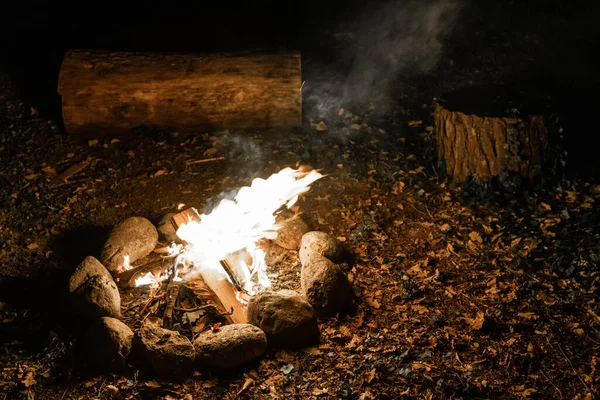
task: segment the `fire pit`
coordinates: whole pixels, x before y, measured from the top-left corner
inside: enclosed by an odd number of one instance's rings
[[[324,232],[311,232],[300,216],[296,202],[322,175],[317,170],[285,168],[266,179],[256,178],[250,186],[242,187],[233,198],[224,198],[209,213],[201,214],[193,206],[171,216],[157,229],[145,218],[131,217],[115,225],[98,260],[88,256],[72,274],[69,284],[72,310],[90,321],[91,327],[78,346],[78,357],[84,365],[96,370],[119,370],[130,362],[168,379],[183,379],[191,374],[194,367],[223,369],[236,367],[259,358],[269,346],[294,348],[313,343],[319,339],[318,317],[331,317],[340,311],[348,299],[350,285],[341,265],[343,249],[337,240]],[[299,293],[289,290],[273,291],[265,257],[270,245],[295,253],[302,266]],[[164,238],[177,239],[165,246]]]

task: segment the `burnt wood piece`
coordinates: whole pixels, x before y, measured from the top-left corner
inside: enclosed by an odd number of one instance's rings
[[[239,293],[232,283],[222,277],[206,271],[199,269],[199,274],[203,281],[214,295],[217,304],[222,312],[230,323],[247,323],[247,317],[244,309],[238,298]],[[177,230],[182,225],[190,221],[200,221],[200,214],[193,208],[189,208],[177,214],[172,217],[172,222]],[[232,273],[224,268],[222,274],[232,276]],[[222,262],[221,266],[229,264]]]
[[[68,134],[86,136],[129,134],[132,129],[143,125],[188,132],[237,128],[264,128],[300,126],[302,117],[301,80],[301,57],[299,51],[252,52],[212,54],[183,54],[71,50],[65,56],[61,66],[58,83],[58,91],[62,97],[62,111],[65,128]]]
[[[540,176],[552,130],[549,120],[553,109],[551,97],[532,92],[527,88],[520,90],[511,87],[497,86],[461,89],[445,96],[445,100],[436,104],[434,114],[438,159],[445,162],[447,175],[459,184],[470,178],[484,184],[494,177],[498,177],[502,181],[515,177],[531,179]]]
[[[135,280],[145,274],[150,272],[156,275],[160,274],[168,268],[173,266],[174,262],[174,259],[168,259],[166,258],[153,261],[142,265],[136,266],[115,276],[115,279],[120,287],[124,288],[129,287],[135,287]]]

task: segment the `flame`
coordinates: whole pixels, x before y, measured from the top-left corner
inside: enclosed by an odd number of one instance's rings
[[[309,172],[286,168],[266,179],[258,178],[253,180],[251,185],[240,189],[234,199],[223,199],[211,213],[200,215],[200,221],[191,221],[179,227],[176,234],[188,244],[179,248],[172,245],[173,254],[178,253],[175,265],[183,265],[182,275],[189,277],[201,271],[213,273],[222,279],[230,279],[219,262],[237,252],[244,251],[248,257],[237,257],[236,262],[241,263],[241,268],[235,269],[243,271],[243,276],[239,277],[244,289],[252,295],[257,288],[266,288],[271,285],[266,275],[265,253],[259,243],[263,239],[276,239],[279,227],[276,223],[276,215],[285,207],[289,208],[298,201],[299,196],[307,192],[313,182],[324,176],[313,169]],[[149,278],[146,275],[138,279],[142,282],[148,282]],[[251,259],[250,264],[244,259]]]

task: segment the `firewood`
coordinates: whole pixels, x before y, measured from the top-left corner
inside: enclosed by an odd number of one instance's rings
[[[173,313],[178,296],[179,296],[180,288],[181,287],[179,283],[174,281],[173,276],[171,276],[168,282],[166,293],[166,306],[163,318],[163,326],[169,329],[172,325]]]
[[[156,275],[165,270],[174,263],[174,259],[162,259],[154,261],[142,265],[136,266],[128,270],[117,275],[115,280],[117,281],[119,286],[124,288],[127,287],[135,287],[135,280],[145,274],[150,272]]]
[[[82,136],[131,133],[132,129],[144,125],[185,132],[211,131],[236,128],[263,128],[300,126],[302,120],[301,77],[301,60],[299,51],[250,52],[230,54],[176,54],[72,50],[65,55],[59,74],[58,91],[62,97],[62,111],[65,128],[69,134]]]
[[[171,219],[171,221],[176,231],[180,226],[192,221],[200,222],[200,215],[196,209],[192,207],[189,208],[174,215]]]
[[[230,323],[246,323],[247,319],[246,314],[242,305],[238,299],[239,292],[230,281],[211,272],[203,271],[200,267],[199,274],[207,288],[214,294],[215,300],[221,311],[226,317]],[[177,214],[172,217],[172,222],[177,230],[182,225],[191,221],[200,221],[200,215],[195,208],[189,208]],[[233,282],[236,275],[227,268],[223,268],[223,274],[231,276]],[[232,267],[224,259],[220,266]]]

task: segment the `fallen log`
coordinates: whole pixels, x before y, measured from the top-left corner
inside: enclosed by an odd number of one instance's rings
[[[494,87],[473,87],[457,90],[442,97],[442,101],[435,105],[434,116],[438,159],[445,163],[446,173],[455,182],[460,183],[470,179],[485,184],[493,178],[497,178],[502,182],[513,182],[524,179],[534,179],[542,175],[544,165],[555,151],[550,151],[549,145],[555,132],[551,119],[553,112],[552,99],[526,87],[492,86]]]
[[[229,276],[232,282],[237,282],[232,279],[236,276],[233,272],[227,269],[231,266],[224,260],[220,264],[223,268],[223,272],[220,276],[210,271],[199,269],[199,275],[204,283],[214,296],[215,302],[219,305],[220,310],[230,323],[247,323],[247,317],[244,309],[238,298],[239,292],[234,285],[224,276]],[[193,207],[174,215],[171,220],[176,230],[182,225],[191,221],[200,222],[200,215]]]
[[[205,55],[73,50],[65,54],[59,74],[58,91],[62,97],[62,111],[65,129],[69,134],[85,136],[110,134],[115,135],[126,134],[138,126],[153,126],[185,132],[242,128],[296,127],[301,124],[301,64],[299,51],[255,52]]]

